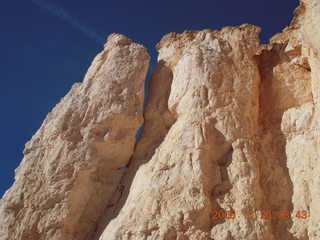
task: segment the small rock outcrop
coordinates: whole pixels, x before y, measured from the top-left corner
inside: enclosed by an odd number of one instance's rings
[[[149,96],[143,113],[144,82],[148,66],[149,57],[144,48],[121,35],[114,34],[110,36],[103,52],[97,56],[87,74],[83,83],[75,85],[47,117],[40,129],[26,146],[24,159],[17,170],[15,183],[6,193],[0,203],[0,240],[48,240],[189,240],[320,240],[320,4],[320,0],[302,0],[295,12],[293,21],[283,32],[272,37],[269,44],[260,46],[258,36],[260,28],[247,24],[236,27],[226,27],[221,30],[186,31],[180,34],[172,33],[165,35],[158,44],[158,63],[149,83]],[[136,143],[135,136],[143,120],[144,126],[141,136]]]

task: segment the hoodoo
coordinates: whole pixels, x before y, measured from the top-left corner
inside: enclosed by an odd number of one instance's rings
[[[41,127],[26,145],[22,162],[16,172],[15,183],[6,193],[0,203],[0,240],[132,240],[211,240],[320,240],[320,27],[320,0],[302,0],[290,25],[271,39],[269,44],[260,45],[258,35],[261,28],[247,24],[236,27],[226,27],[220,30],[186,31],[180,34],[172,33],[165,35],[158,44],[158,62],[149,83],[149,94],[146,107],[143,111],[144,84],[149,62],[149,56],[144,47],[119,34],[113,34],[109,37],[104,50],[95,58],[82,83],[77,83],[47,117]],[[136,141],[135,136],[143,121],[144,127],[140,138]]]

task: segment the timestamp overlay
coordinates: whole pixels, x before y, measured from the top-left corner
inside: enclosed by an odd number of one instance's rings
[[[306,210],[300,210],[289,212],[291,211],[285,210],[241,210],[243,211],[227,210],[220,209],[218,210],[213,210],[211,214],[211,219],[214,220],[233,219],[235,220],[240,218],[255,219],[263,219],[267,220],[276,219],[283,219],[283,220],[295,218],[304,219],[306,219],[310,217],[310,213]]]

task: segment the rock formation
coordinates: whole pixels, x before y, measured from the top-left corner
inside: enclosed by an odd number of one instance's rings
[[[109,37],[104,49],[94,60],[85,77],[83,83],[76,83],[68,93],[47,117],[41,127],[27,144],[24,152],[25,156],[16,172],[15,184],[5,194],[1,202],[0,239],[20,240],[55,239],[90,239],[102,212],[108,204],[108,200],[118,186],[124,172],[121,167],[126,166],[134,150],[135,136],[143,120],[142,116],[144,93],[144,81],[148,67],[149,57],[144,47],[134,43],[122,35],[114,34]]]
[[[226,27],[221,30],[186,31],[181,34],[172,33],[165,35],[158,45],[158,63],[150,81],[147,105],[142,118],[143,88],[149,58],[144,48],[121,35],[111,35],[103,52],[96,57],[82,84],[76,84],[62,101],[48,116],[40,129],[26,146],[24,158],[16,173],[16,180],[12,188],[7,191],[0,204],[0,239],[107,240],[163,239],[194,240],[316,240],[320,238],[320,0],[303,0],[297,9],[291,25],[273,37],[268,45],[259,45],[259,28],[248,24],[237,27]],[[140,138],[135,144],[135,135],[142,122],[144,118],[144,128]]]

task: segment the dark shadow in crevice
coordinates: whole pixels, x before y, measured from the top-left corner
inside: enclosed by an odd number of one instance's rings
[[[285,150],[286,146],[286,138],[281,129],[281,123],[283,114],[286,109],[280,107],[276,95],[278,90],[273,85],[277,77],[274,73],[274,67],[282,63],[290,61],[290,59],[284,52],[286,44],[273,43],[270,48],[264,50],[256,56],[256,61],[258,66],[261,79],[259,90],[259,104],[260,108],[259,115],[259,136],[261,136],[261,141],[257,143],[260,150],[259,163],[260,174],[259,183],[265,199],[264,208],[272,212],[272,214],[276,214],[281,210],[285,210],[291,213],[293,209],[292,199],[293,193],[293,185],[287,165],[287,158]],[[276,239],[287,239],[289,240],[296,239],[289,230],[292,226],[293,222],[291,217],[287,219],[279,219],[277,216],[271,219],[271,229],[272,233]],[[288,98],[292,97],[286,92]],[[284,99],[286,96],[282,96]]]
[[[147,101],[149,94],[149,85],[152,74],[154,70],[154,62],[151,62],[147,73],[145,82],[144,87],[144,97],[143,108],[143,112],[144,114],[147,105]],[[142,124],[138,130],[135,137],[136,141],[136,143],[138,142],[140,138],[144,127],[144,123],[142,123]]]
[[[141,136],[142,132],[144,128],[144,124],[142,124],[138,130],[136,136],[135,135],[136,143],[135,144],[138,142]]]

